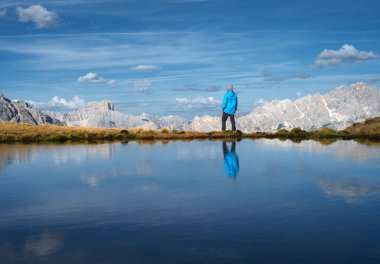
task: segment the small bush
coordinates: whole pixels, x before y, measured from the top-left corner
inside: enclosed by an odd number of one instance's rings
[[[169,132],[169,130],[165,128],[161,130],[161,133],[168,134]]]
[[[64,142],[68,140],[68,137],[64,135],[50,135],[42,138],[43,141],[54,142]]]
[[[312,134],[312,138],[332,138],[341,137],[342,135],[343,134],[339,132],[330,128],[323,128],[317,131],[314,131]]]
[[[296,127],[298,128],[293,128],[289,133],[289,138],[293,138],[304,139],[308,138],[309,135],[308,134],[305,130],[301,130],[303,129]]]
[[[289,131],[285,129],[281,129],[279,130],[275,133],[276,138],[277,137],[282,138],[287,138],[289,134]]]
[[[153,140],[155,138],[153,134],[145,133],[141,133],[135,138],[142,140]]]

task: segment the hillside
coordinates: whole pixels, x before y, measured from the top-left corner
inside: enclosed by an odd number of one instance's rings
[[[380,139],[380,117],[375,117],[377,118],[371,118],[367,119],[363,122],[355,123],[344,130],[354,135],[363,137],[378,138]]]

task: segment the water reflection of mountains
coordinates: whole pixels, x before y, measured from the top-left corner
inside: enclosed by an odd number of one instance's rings
[[[106,160],[116,155],[119,144],[77,145],[39,145],[17,144],[15,145],[3,144],[0,147],[0,172],[13,164],[32,162],[44,155],[49,155],[52,162],[58,166],[67,166],[73,163],[79,165],[90,158],[96,158],[102,160]],[[282,141],[275,139],[263,139],[256,141],[258,145],[266,148],[271,148],[277,151],[293,149],[302,153],[324,154],[330,153],[339,159],[350,160],[357,162],[366,162],[378,158],[380,154],[380,143],[368,141],[364,142],[348,141],[338,141],[328,144],[310,140],[297,143],[292,142],[288,140]],[[343,197],[351,199],[355,197],[370,196],[380,192],[380,182],[375,178],[368,175],[358,175],[355,177],[347,177],[336,175],[318,175],[317,183],[326,195],[328,197]],[[79,177],[84,184],[93,187],[99,186],[100,183],[108,179],[122,175],[132,174],[143,177],[149,177],[154,174],[154,169],[149,159],[140,158],[127,173],[125,169],[113,165],[112,161],[105,169],[98,169],[87,168],[77,173]],[[188,148],[176,148],[176,154],[178,159],[190,159],[196,157],[199,159],[205,158],[216,161],[220,158],[223,159],[222,155],[226,153],[224,149],[222,154],[217,144],[200,144],[196,147]],[[267,165],[268,172],[275,170],[277,165],[272,163]],[[153,147],[161,147],[165,145],[157,145]],[[237,152],[242,156],[246,153]],[[145,146],[138,145],[142,148]]]
[[[90,157],[98,157],[104,159],[110,158],[115,153],[116,145],[114,144],[81,145],[45,145],[23,144],[0,144],[0,171],[11,164],[18,164],[28,162],[32,162],[35,160],[39,159],[40,155],[48,153],[52,158],[53,162],[56,164],[63,164],[69,161],[78,164]]]
[[[18,242],[15,244],[10,242],[2,243],[0,245],[0,259],[9,263],[20,263],[33,262],[33,264],[36,258],[39,261],[46,261],[47,257],[59,251],[63,244],[63,237],[56,233],[49,232],[45,232],[37,236],[28,235],[24,238],[25,242]]]
[[[298,150],[302,152],[307,152],[319,154],[330,152],[336,157],[341,159],[345,159],[359,161],[365,161],[369,159],[375,158],[380,156],[380,142],[372,141],[336,140],[325,142],[327,141],[322,141],[306,140],[298,142],[294,142],[287,140],[282,141],[278,139],[261,139],[260,143],[278,150],[282,149],[286,149],[293,148]]]

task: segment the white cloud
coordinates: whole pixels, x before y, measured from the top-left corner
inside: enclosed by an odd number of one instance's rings
[[[105,81],[105,79],[104,79],[97,74],[97,73],[90,72],[84,75],[85,76],[80,76],[77,80],[78,82],[82,82],[99,83],[104,83]]]
[[[112,87],[116,86],[117,85],[117,81],[113,79],[111,79],[106,82],[107,84],[108,85]]]
[[[315,67],[321,68],[329,66],[338,66],[342,64],[353,63],[361,61],[371,60],[376,58],[378,56],[372,51],[360,51],[356,49],[353,45],[345,44],[338,50],[330,50],[326,49],[321,52],[316,59],[314,63]]]
[[[178,105],[183,105],[192,108],[198,108],[202,107],[211,108],[215,107],[220,106],[222,102],[221,101],[216,99],[213,97],[199,97],[192,99],[191,99],[184,97],[178,97],[177,96],[176,101]]]
[[[58,97],[59,96],[54,96],[52,99],[46,102],[37,102],[29,101],[30,104],[37,108],[44,109],[62,109],[60,110],[67,109],[71,109],[69,110],[77,109],[85,107],[86,103],[84,99],[83,99],[78,96],[74,96],[71,100]]]
[[[40,5],[32,5],[28,8],[16,7],[16,11],[21,22],[32,22],[35,24],[36,28],[50,28],[54,27],[58,24],[60,19],[59,18],[55,11],[50,11],[48,10],[44,7]]]
[[[138,65],[131,68],[132,70],[139,71],[155,70],[161,69],[159,68],[161,67],[154,65],[146,65],[140,64],[142,65]]]
[[[254,108],[255,107],[263,104],[267,102],[266,100],[262,98],[257,98],[259,99],[255,99],[253,103]]]
[[[5,16],[7,14],[7,10],[5,9],[0,9],[0,18]]]
[[[81,76],[76,80],[79,82],[85,82],[97,84],[101,84],[104,83],[112,87],[113,87],[117,85],[117,81],[113,79],[105,79],[96,73],[90,72],[86,74],[82,76]]]

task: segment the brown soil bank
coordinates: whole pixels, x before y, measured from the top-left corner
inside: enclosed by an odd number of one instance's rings
[[[260,138],[278,138],[298,140],[309,139],[314,139],[318,140],[327,139],[373,139],[380,140],[380,117],[369,119],[361,123],[356,123],[344,130],[340,131],[336,131],[328,128],[324,128],[314,131],[306,131],[299,128],[295,128],[289,131],[285,130],[280,130],[275,133],[264,133],[260,132],[254,133],[243,133],[239,131],[235,132],[229,131],[224,132],[220,131],[208,132],[178,131],[174,130],[170,131],[166,129],[158,130],[129,129],[105,128],[75,127],[47,125],[38,125],[7,123],[0,123],[0,142],[4,143],[21,142],[78,142],[82,141],[87,142],[106,141],[155,140],[181,140],[204,139],[236,139],[249,138],[253,139]]]

